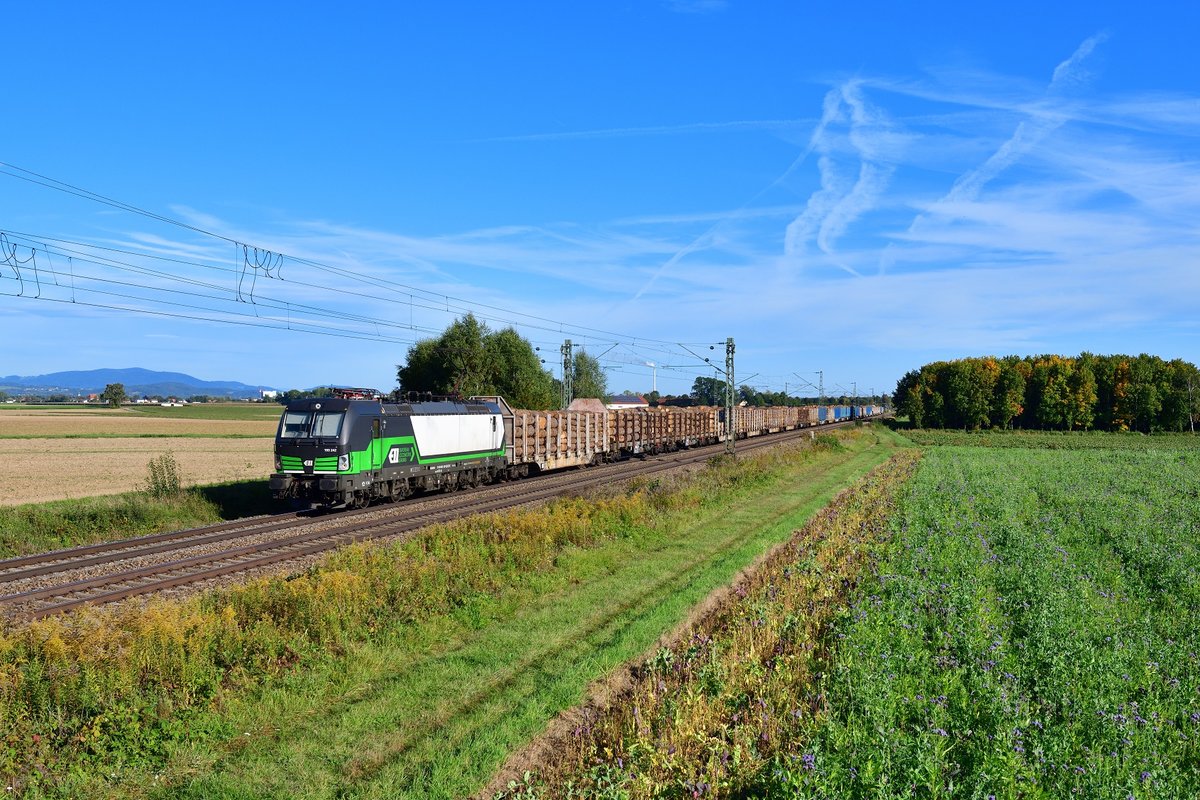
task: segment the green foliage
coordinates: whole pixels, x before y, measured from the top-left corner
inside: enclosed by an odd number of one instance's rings
[[[182,490],[181,481],[178,464],[173,454],[169,451],[153,458],[148,463],[147,484],[144,491],[152,497],[159,500],[177,496]]]
[[[725,405],[726,382],[712,377],[699,376],[694,381],[691,394],[697,405],[708,406],[721,406]]]
[[[285,405],[294,400],[302,399],[330,397],[333,391],[331,387],[317,387],[311,390],[304,390],[292,389],[278,393],[275,399],[278,403]]]
[[[485,390],[474,394],[496,394],[502,396],[515,408],[536,409],[545,409],[557,407],[559,399],[552,377],[541,365],[541,360],[531,344],[510,327],[486,336],[487,365],[490,371],[490,383]]]
[[[100,397],[103,400],[110,406],[114,408],[118,407],[128,399],[125,388],[122,383],[111,383],[106,386]]]
[[[1051,355],[1002,358],[987,357],[930,363],[903,376],[896,386],[897,413],[908,417],[914,427],[976,429],[1018,427],[1052,430],[1135,430],[1144,432],[1192,430],[1200,411],[1200,373],[1193,364],[1179,360],[1167,362],[1155,356],[1101,356],[1085,353],[1073,358]]]
[[[406,363],[397,367],[397,380],[401,391],[429,392],[440,395],[500,395],[516,408],[547,409],[557,406],[558,398],[551,375],[541,365],[541,360],[531,344],[510,327],[495,333],[469,313],[450,325],[439,338],[421,340],[409,348]]]
[[[572,378],[572,384],[573,396],[577,398],[597,398],[607,402],[608,398],[607,378],[602,367],[597,359],[582,351],[575,351],[573,355]]]

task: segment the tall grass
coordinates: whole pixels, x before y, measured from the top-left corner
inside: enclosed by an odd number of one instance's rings
[[[222,520],[221,508],[205,497],[202,491],[195,489],[158,496],[142,490],[119,495],[84,498],[21,506],[0,507],[0,558],[58,549],[95,542],[210,524]]]

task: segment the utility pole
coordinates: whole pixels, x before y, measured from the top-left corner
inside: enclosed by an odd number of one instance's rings
[[[561,347],[562,361],[561,401],[562,409],[567,409],[573,399],[572,394],[572,380],[573,366],[572,343],[568,338]]]
[[[820,421],[821,408],[825,405],[824,401],[823,384],[823,370],[818,370],[817,373],[819,377],[818,392],[819,392],[818,405],[818,424]],[[828,419],[828,411],[826,411],[827,422],[833,421]]]
[[[726,453],[731,454],[735,453],[734,436],[734,357],[735,347],[733,337],[728,337],[726,343]]]

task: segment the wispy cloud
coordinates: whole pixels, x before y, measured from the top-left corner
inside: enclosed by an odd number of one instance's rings
[[[805,211],[788,225],[784,237],[784,254],[798,262],[802,261],[809,243],[814,242],[821,253],[833,258],[836,244],[854,222],[875,207],[891,178],[902,140],[885,114],[867,102],[857,81],[849,81],[826,94],[822,118],[813,134],[809,149],[819,154],[820,189],[810,196]],[[861,276],[857,270],[844,261],[834,258],[837,266],[855,276]]]
[[[1045,94],[1044,102],[1026,108],[1026,118],[1020,121],[1012,135],[981,165],[960,176],[942,199],[931,208],[931,212],[938,213],[977,197],[985,186],[1040,144],[1051,134],[1071,118],[1066,105],[1068,91],[1084,83],[1087,77],[1083,64],[1085,60],[1106,37],[1101,33],[1084,41],[1069,58],[1057,65]],[[919,227],[926,218],[920,215],[913,222],[910,231]]]

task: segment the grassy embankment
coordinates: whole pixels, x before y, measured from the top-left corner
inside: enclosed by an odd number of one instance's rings
[[[681,485],[649,484],[594,500],[562,500],[545,509],[465,520],[390,547],[351,548],[303,577],[266,581],[184,603],[157,604],[148,611],[95,612],[36,625],[0,641],[5,737],[0,769],[22,796],[303,797],[455,797],[479,788],[510,751],[542,729],[549,717],[579,701],[586,685],[646,649],[687,614],[689,608],[794,529],[843,488],[894,451],[898,438],[884,430],[863,429],[843,438],[718,466]]]
[[[1144,437],[1040,434],[991,434],[988,448],[955,446],[958,434],[920,432],[914,438],[948,445],[929,447],[914,481],[894,513],[891,541],[825,636],[815,639],[776,598],[812,572],[813,551],[803,550],[777,576],[730,611],[731,632],[704,633],[686,650],[650,661],[633,713],[594,723],[595,734],[581,742],[576,769],[511,793],[518,796],[586,798],[684,796],[811,798],[1194,798],[1200,794],[1200,455],[1192,440],[1180,447],[1129,448]],[[788,633],[765,642],[745,629]]]
[[[264,481],[241,481],[224,484],[184,489],[163,495],[145,488],[134,492],[18,506],[0,506],[0,559],[97,542],[202,526],[230,519],[279,512],[285,508],[271,499],[268,487]]]

